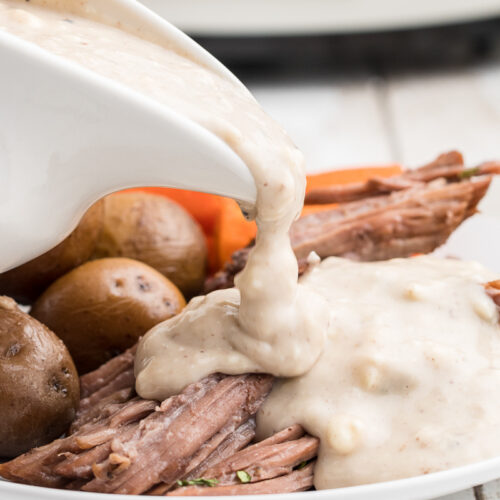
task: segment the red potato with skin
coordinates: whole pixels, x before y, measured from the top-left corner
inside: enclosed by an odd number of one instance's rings
[[[34,303],[31,314],[54,331],[65,343],[74,359],[79,373],[83,374],[96,368],[116,355],[135,344],[139,338],[155,325],[177,314],[185,305],[184,297],[174,284],[157,271],[143,263],[131,259],[121,258],[108,258],[87,262],[55,281]]]
[[[103,199],[104,209],[103,226],[94,253],[94,258],[113,257],[125,257],[138,260],[151,266],[169,279],[189,298],[196,294],[201,290],[205,276],[207,261],[207,249],[204,235],[198,223],[179,205],[163,196],[139,191],[113,193]]]
[[[38,446],[48,443],[65,432],[74,418],[79,404],[79,380],[74,364],[68,351],[62,341],[44,325],[20,310],[14,300],[1,295],[0,300],[0,457],[12,457]]]
[[[101,230],[103,211],[103,204],[100,200],[88,210],[72,233],[58,245],[44,254],[16,268],[0,274],[0,293],[14,298],[21,303],[30,304],[53,282],[64,274],[88,260],[93,252]]]

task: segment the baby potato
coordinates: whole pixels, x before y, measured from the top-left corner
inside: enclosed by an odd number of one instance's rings
[[[104,199],[104,216],[103,227],[93,257],[126,257],[136,259],[150,265],[171,280],[188,298],[198,293],[202,288],[205,276],[207,256],[206,242],[200,226],[182,207],[162,196],[143,192],[136,191],[116,193],[108,196]]]
[[[146,264],[128,258],[106,258],[85,263],[57,280],[34,302],[31,315],[46,325],[64,341],[74,360],[79,373],[83,374],[95,369],[114,356],[135,344],[140,337],[156,324],[177,314],[185,305],[185,301],[181,293],[174,284],[161,274]]]
[[[0,457],[13,457],[34,447],[46,444],[64,433],[75,416],[79,401],[79,380],[74,364],[68,351],[61,340],[45,326],[18,308],[16,302],[10,298],[2,296],[0,302]]]
[[[11,296],[21,303],[30,304],[54,281],[61,276],[89,259],[93,251],[101,229],[103,210],[103,204],[100,200],[88,210],[72,233],[58,245],[44,254],[18,267],[0,274],[0,294]]]

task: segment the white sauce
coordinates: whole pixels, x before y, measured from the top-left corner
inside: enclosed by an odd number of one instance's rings
[[[114,28],[64,11],[54,11],[24,2],[0,0],[0,28],[146,95],[192,118],[227,142],[248,165],[256,181],[258,192],[257,214],[258,240],[245,269],[236,279],[236,288],[193,299],[182,314],[152,329],[140,344],[136,362],[137,390],[143,397],[162,399],[206,375],[218,371],[231,374],[258,371],[291,378],[279,380],[259,416],[258,431],[262,437],[293,423],[302,423],[310,433],[321,437],[320,457],[314,474],[317,488],[343,486],[409,476],[442,469],[489,457],[500,452],[499,414],[500,398],[491,396],[500,386],[499,356],[500,340],[497,309],[480,284],[495,278],[478,265],[421,258],[373,264],[359,264],[331,258],[318,265],[297,283],[297,264],[288,239],[288,228],[302,207],[305,184],[303,158],[280,127],[267,116],[246,90],[177,53]]]

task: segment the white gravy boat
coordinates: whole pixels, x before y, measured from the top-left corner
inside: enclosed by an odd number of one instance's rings
[[[252,176],[243,161],[221,140],[191,120],[135,91],[0,30],[0,273],[40,255],[57,244],[74,228],[86,209],[94,202],[108,193],[125,188],[141,186],[163,186],[202,191],[231,197],[249,206],[255,203],[256,189]],[[99,19],[110,24],[120,23],[121,28],[160,45],[177,47],[194,59],[229,79],[238,81],[225,67],[187,36],[134,0],[87,0],[83,2],[69,2],[74,13]],[[58,0],[34,1],[50,5]]]

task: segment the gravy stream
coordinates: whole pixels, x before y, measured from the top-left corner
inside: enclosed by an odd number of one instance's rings
[[[245,161],[254,176],[258,194],[256,213],[258,237],[245,268],[236,278],[236,287],[193,299],[180,315],[153,328],[140,343],[136,359],[137,392],[145,398],[164,399],[212,372],[228,373],[265,372],[281,377],[258,417],[258,432],[262,437],[293,423],[302,423],[309,432],[321,438],[320,456],[314,477],[319,489],[415,475],[488,457],[500,451],[500,435],[496,432],[500,403],[487,392],[500,384],[500,374],[494,360],[500,352],[497,309],[479,284],[494,278],[479,265],[422,258],[361,265],[337,259],[326,259],[297,282],[297,264],[288,235],[289,226],[301,211],[305,187],[304,159],[278,124],[266,115],[246,88],[186,58],[181,52],[161,47],[117,28],[75,15],[75,2],[0,0],[0,28],[135,90],[189,117],[221,138]],[[54,11],[40,6],[58,6]]]

